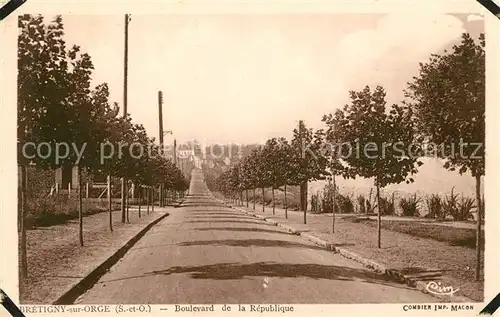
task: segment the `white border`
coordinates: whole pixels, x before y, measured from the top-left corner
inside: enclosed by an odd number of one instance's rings
[[[500,239],[500,216],[496,209],[498,197],[495,186],[496,162],[500,162],[500,156],[493,145],[496,135],[499,99],[500,41],[499,33],[500,21],[474,0],[455,1],[451,0],[422,0],[364,1],[360,0],[302,1],[261,1],[257,0],[251,1],[122,1],[113,0],[103,1],[72,1],[68,0],[44,1],[29,0],[14,13],[0,23],[0,83],[2,88],[0,96],[0,112],[2,116],[0,145],[0,286],[14,301],[18,302],[17,251],[17,208],[16,129],[17,31],[17,15],[25,13],[60,14],[122,14],[126,13],[139,14],[240,14],[259,13],[263,14],[290,13],[391,13],[411,14],[417,11],[449,13],[483,13],[485,17],[485,25],[487,44],[487,135],[486,139],[487,155],[486,163],[488,176],[485,180],[486,214],[487,221],[485,227],[486,236],[485,291],[485,301],[489,302],[500,290],[500,260],[497,243]],[[364,304],[362,305],[295,305],[296,314],[312,315],[317,314],[353,315],[358,316],[362,314],[391,315],[401,315],[403,304],[380,304],[374,305]],[[419,315],[428,315],[427,311],[412,311],[404,314]],[[476,304],[476,314],[484,305]],[[473,315],[472,311],[453,315]],[[173,306],[169,306],[169,313],[173,313]],[[166,315],[156,309],[158,315]],[[233,311],[231,315],[239,315]]]

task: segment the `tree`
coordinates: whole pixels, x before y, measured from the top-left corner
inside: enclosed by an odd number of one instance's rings
[[[319,130],[314,133],[313,129],[308,129],[303,121],[301,119],[297,128],[293,132],[293,138],[291,142],[292,154],[292,173],[293,177],[288,180],[294,185],[299,184],[300,186],[300,200],[301,208],[304,212],[304,225],[307,221],[306,215],[307,213],[307,192],[308,182],[314,180],[321,180],[325,178],[327,174],[326,169],[326,162],[325,157],[321,154],[322,149],[323,131]]]
[[[244,178],[245,182],[250,189],[251,187],[252,191],[253,208],[255,211],[256,199],[256,195],[255,191],[259,184],[259,171],[257,170],[259,162],[259,154],[258,147],[252,150],[250,155],[246,157],[243,164],[244,168]]]
[[[444,168],[451,170],[457,170],[461,174],[469,172],[476,182],[477,220],[476,245],[476,267],[475,276],[476,280],[480,280],[481,260],[481,221],[483,214],[480,190],[481,184],[481,176],[485,176],[485,41],[484,34],[480,35],[478,43],[468,34],[464,33],[459,44],[454,45],[451,52],[445,51],[443,55],[432,54],[427,63],[420,63],[419,74],[409,83],[405,93],[409,100],[408,103],[414,111],[416,124],[421,134],[434,149],[429,149],[445,161]]]
[[[19,192],[20,206],[18,221],[20,260],[20,275],[24,278],[28,277],[26,244],[26,240],[27,192],[27,184],[26,180],[27,166],[32,161],[23,153],[24,145],[30,142],[36,143],[37,139],[40,139],[38,121],[44,114],[44,109],[49,100],[48,91],[57,91],[59,84],[59,80],[65,72],[56,66],[63,62],[64,57],[56,50],[64,44],[62,40],[62,24],[59,19],[52,25],[50,37],[47,33],[47,29],[42,16],[32,16],[26,14],[18,17],[18,26],[20,30],[18,38],[18,114],[17,131],[19,176],[20,180]],[[52,103],[60,104],[64,101],[59,94],[53,94]],[[47,49],[48,45],[54,48],[53,50]]]
[[[262,212],[265,212],[265,188],[270,185],[270,176],[266,167],[266,160],[265,155],[264,146],[261,146],[254,151],[254,155],[253,167],[255,175],[254,176],[256,181],[256,185],[261,188],[262,192]]]
[[[415,149],[415,131],[411,108],[393,105],[387,113],[384,87],[378,86],[373,91],[367,86],[360,92],[350,91],[351,104],[346,106],[341,110],[337,110],[334,115],[329,115],[324,118],[326,123],[335,134],[334,140],[340,142],[336,147],[338,154],[349,166],[342,171],[344,176],[353,178],[357,176],[368,178],[373,178],[377,190],[378,230],[377,247],[381,248],[381,206],[380,189],[389,184],[414,181],[410,176],[418,172],[416,167],[422,164],[418,159],[420,153],[418,145]]]
[[[272,192],[273,214],[275,214],[275,189],[276,189],[283,185],[286,185],[286,176],[287,159],[290,158],[285,156],[289,153],[284,151],[283,152],[286,143],[286,139],[282,138],[272,138],[267,141],[263,149],[263,153],[262,162],[265,168],[264,169],[267,175]]]
[[[287,185],[293,184],[294,175],[293,174],[293,152],[290,143],[284,138],[280,138],[279,141],[280,142],[279,147],[279,162],[278,164],[279,172],[281,175],[281,181],[284,188],[284,198],[285,218],[288,219],[288,213],[287,190]]]
[[[71,146],[81,149],[85,149],[84,144],[95,139],[92,135],[93,104],[90,95],[90,84],[93,67],[89,54],[79,54],[80,48],[75,46],[68,50],[63,39],[64,31],[61,17],[57,16],[52,23],[45,25],[41,16],[34,17],[29,15],[19,17],[19,28],[20,28],[18,60],[19,68],[19,95],[23,96],[18,100],[19,114],[18,131],[19,135],[18,140],[21,147],[30,142],[37,144],[46,143],[48,148],[45,155],[31,156],[31,162],[42,168],[54,168],[60,166],[72,164],[78,164],[79,193],[80,245],[83,245],[83,233],[81,179],[82,168],[94,158],[95,152],[85,150],[82,157],[78,157],[74,151],[70,151]],[[27,163],[23,152],[19,155],[22,167]],[[63,144],[67,153],[64,157],[58,152]],[[21,233],[21,245],[25,245],[25,238]],[[25,249],[21,253],[22,263],[25,256]],[[26,175],[21,175],[23,180]],[[21,208],[23,215],[25,210]]]
[[[332,207],[332,233],[335,233],[336,198],[336,176],[344,174],[346,170],[341,161],[337,145],[341,144],[339,137],[340,135],[336,133],[334,119],[332,114],[323,116],[322,121],[328,124],[328,128],[325,134],[325,144],[324,153],[327,160],[327,167],[329,172],[328,181],[329,181],[327,194],[328,194],[327,198]],[[333,179],[333,185],[329,184]]]

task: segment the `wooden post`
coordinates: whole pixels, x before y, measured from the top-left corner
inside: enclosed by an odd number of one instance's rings
[[[272,187],[272,192],[273,208],[273,215],[275,215],[275,200],[274,187]]]
[[[86,186],[86,199],[90,198],[89,197],[89,184],[87,181]]]
[[[139,183],[138,198],[138,217],[141,218],[141,195],[142,197],[141,192],[141,186]]]
[[[79,226],[79,238],[80,246],[84,246],[83,235],[83,215],[82,192],[81,167],[79,166],[77,167],[78,171],[78,206]]]
[[[125,178],[122,177],[121,180],[121,222],[124,223],[126,222],[126,209],[125,192],[125,182],[126,182]]]
[[[154,186],[152,186],[151,189],[151,199],[152,205],[151,203],[152,212],[154,212],[155,202],[155,195]]]
[[[71,196],[71,183],[72,182],[68,183],[68,198],[72,197]]]
[[[126,192],[126,222],[128,223],[130,222],[129,217],[129,187],[127,182],[126,189],[127,189]]]
[[[255,210],[256,206],[255,195],[256,197],[255,192],[256,191],[255,188],[253,188],[253,193],[252,197],[253,203],[253,210]]]
[[[149,214],[150,206],[150,195],[149,188],[147,187],[145,188],[146,194],[147,210],[147,214]]]
[[[483,204],[481,200],[480,187],[481,189],[481,175],[475,175],[476,185],[476,199],[477,207],[476,238],[476,259],[475,280],[480,282],[481,270],[481,264],[482,242],[482,216],[484,212],[483,208]]]
[[[287,203],[287,186],[285,183],[284,188],[284,196],[285,218],[288,219],[287,208],[288,208]]]
[[[333,200],[332,213],[332,233],[336,232],[335,231],[335,224],[336,206],[336,188],[335,175],[333,175],[333,195],[332,202]]]
[[[110,231],[113,231],[113,225],[112,214],[113,210],[112,205],[111,184],[111,177],[109,174],[107,177],[107,196],[108,200],[109,218],[109,225]]]
[[[19,222],[18,226],[18,230],[20,234],[20,273],[22,278],[28,278],[27,257],[27,237],[26,232],[27,200],[27,166],[21,165],[19,171],[19,176],[21,180],[20,193],[20,199],[21,201],[19,213],[20,213],[18,220]]]
[[[263,186],[262,191],[262,212],[265,212],[265,189]]]
[[[378,231],[377,240],[377,247],[380,248],[381,248],[381,208],[380,187],[379,182],[377,182],[376,190],[377,200],[377,233]]]
[[[245,190],[246,196],[246,207],[249,208],[249,200],[248,193],[248,189]]]

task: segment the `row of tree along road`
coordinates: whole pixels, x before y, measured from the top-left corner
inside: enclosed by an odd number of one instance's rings
[[[373,179],[379,206],[381,206],[380,190],[389,184],[410,183],[422,164],[421,158],[430,153],[445,160],[445,169],[456,170],[461,174],[468,173],[476,180],[477,231],[476,246],[477,253],[476,280],[480,277],[481,233],[481,220],[484,214],[481,193],[481,177],[485,175],[485,50],[484,33],[476,41],[466,32],[456,46],[440,55],[432,54],[428,61],[420,64],[419,73],[408,84],[404,92],[406,99],[399,104],[386,105],[386,91],[381,85],[371,89],[368,85],[362,91],[349,91],[350,103],[332,113],[324,115],[322,119],[327,128],[315,130],[308,128],[302,120],[293,132],[293,138],[289,141],[284,138],[273,138],[217,178],[214,189],[228,196],[237,197],[243,202],[244,191],[248,200],[248,191],[259,189],[271,188],[274,202],[274,189],[285,187],[285,213],[287,212],[286,201],[286,185],[300,186],[300,208],[304,213],[304,223],[307,223],[307,185],[309,181],[328,179],[333,180],[335,189],[335,177],[353,178],[360,177]],[[378,236],[377,247],[381,248],[381,213],[378,207]],[[332,232],[334,232],[335,217],[332,217]]]
[[[152,198],[160,183],[163,189],[182,194],[188,189],[188,180],[172,161],[164,156],[160,147],[155,144],[154,138],[149,138],[143,126],[132,122],[130,115],[118,116],[119,110],[118,103],[110,103],[108,86],[105,82],[92,88],[91,80],[94,67],[90,55],[81,52],[79,46],[67,47],[63,38],[64,32],[62,19],[59,15],[51,22],[45,24],[43,16],[24,15],[19,17],[18,60],[18,161],[20,168],[20,209],[19,225],[20,237],[21,277],[27,277],[26,240],[26,174],[27,166],[32,165],[44,169],[53,169],[66,165],[78,165],[78,174],[97,172],[108,175],[108,179],[113,176],[132,181],[140,187],[149,189],[148,193]],[[48,144],[47,155],[23,156],[23,149],[27,143],[36,144]],[[82,180],[79,176],[79,200],[80,246],[84,244],[83,235]],[[102,153],[102,144],[109,143],[122,145],[119,156]],[[82,153],[71,151],[63,157],[57,156],[56,148],[61,144],[68,144],[71,148],[84,149]],[[136,145],[148,150],[138,157],[137,152],[129,147]],[[122,221],[126,222],[123,204],[123,194],[128,180],[122,183]],[[109,202],[110,230],[112,230],[111,194]]]

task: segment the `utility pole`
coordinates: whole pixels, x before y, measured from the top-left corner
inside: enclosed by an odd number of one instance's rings
[[[127,115],[127,102],[128,90],[127,92],[128,84],[128,28],[130,20],[130,14],[125,14],[125,30],[124,53],[124,78],[123,115],[124,119]],[[126,223],[126,205],[127,201],[125,196],[128,195],[127,187],[127,179],[124,177],[122,177],[121,182],[121,211],[122,215],[121,219],[122,223]]]
[[[158,91],[158,97],[159,117],[159,132],[160,150],[162,155],[164,151],[164,146],[163,119],[162,113],[163,99],[163,95],[162,91]],[[159,193],[159,207],[163,207],[163,184],[160,184]]]
[[[177,163],[176,146],[177,147],[176,139],[174,139],[174,145],[173,154],[174,160],[174,164],[175,166],[179,165]]]

